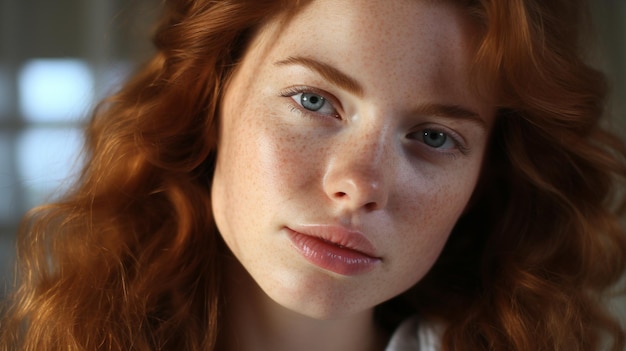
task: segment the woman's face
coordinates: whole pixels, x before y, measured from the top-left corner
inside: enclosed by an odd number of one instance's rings
[[[229,248],[260,287],[275,303],[316,318],[337,318],[368,309],[399,294],[418,282],[435,262],[459,216],[463,213],[477,182],[494,114],[493,105],[476,94],[468,79],[477,30],[461,10],[444,2],[409,0],[403,1],[317,0],[289,20],[268,22],[258,33],[233,76],[222,100],[218,156],[212,187],[212,199],[216,224]]]

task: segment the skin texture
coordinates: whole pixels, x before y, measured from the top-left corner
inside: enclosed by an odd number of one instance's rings
[[[320,329],[320,333],[342,332],[342,341],[364,340],[362,332],[371,331],[373,307],[399,294],[418,282],[435,262],[459,216],[463,213],[478,181],[494,113],[493,105],[471,89],[469,73],[476,30],[460,9],[440,2],[414,1],[338,1],[322,0],[313,2],[288,21],[275,20],[265,25],[253,40],[226,91],[222,107],[217,164],[212,186],[212,200],[217,227],[234,256],[233,281],[233,305],[247,304],[248,318],[264,319],[265,335],[281,329],[277,326],[302,317],[342,328]],[[330,225],[361,232],[374,247],[379,261],[368,271],[351,275],[338,274],[308,262],[293,246],[285,229],[301,225]],[[359,88],[350,88],[320,73],[307,59],[328,65],[357,81]],[[302,106],[302,92],[327,99],[320,110],[312,112]],[[423,132],[444,132],[448,139],[440,148],[427,145]],[[460,110],[475,113],[472,118]],[[355,343],[349,348],[364,349]]]

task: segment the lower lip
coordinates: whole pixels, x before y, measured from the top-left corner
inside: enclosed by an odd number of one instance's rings
[[[313,236],[307,235],[287,229],[287,232],[293,246],[304,258],[315,265],[338,274],[350,276],[366,273],[374,269],[381,261],[379,258],[369,256],[357,251],[347,248],[338,246],[334,244]]]

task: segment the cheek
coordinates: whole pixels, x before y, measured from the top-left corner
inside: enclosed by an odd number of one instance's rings
[[[401,238],[396,244],[396,249],[404,254],[396,256],[406,258],[403,264],[406,270],[411,270],[417,268],[416,273],[418,277],[433,264],[439,255],[458,219],[463,212],[475,187],[478,174],[478,170],[464,168],[457,171],[448,171],[445,176],[421,178],[425,180],[405,185],[406,194],[400,202],[400,208],[395,211],[398,215],[396,223],[404,223],[403,227],[396,231]]]
[[[224,117],[231,119],[224,121],[221,138],[219,166],[223,166],[225,179],[233,190],[237,189],[238,197],[244,196],[251,201],[267,204],[278,201],[283,201],[300,191],[313,187],[313,181],[319,173],[317,165],[321,164],[320,156],[323,152],[316,145],[314,139],[305,132],[299,133],[294,126],[284,122],[285,116],[278,115],[276,106],[251,106],[247,104],[235,105]]]
[[[311,152],[307,145],[306,140],[298,137],[289,131],[287,127],[281,125],[271,124],[266,124],[259,127],[260,131],[256,144],[251,146],[257,148],[256,160],[251,161],[256,163],[256,167],[258,168],[259,176],[263,177],[265,184],[269,189],[274,189],[280,193],[290,190],[301,190],[311,185],[312,178],[315,173],[314,165],[318,163],[315,159],[315,154]]]
[[[393,210],[402,214],[404,222],[408,222],[423,228],[430,223],[430,226],[451,228],[462,213],[473,192],[476,185],[479,169],[472,164],[476,162],[468,162],[454,167],[435,168],[426,166],[422,167],[418,166],[408,171],[412,173],[413,177],[406,177],[399,187],[397,207]]]

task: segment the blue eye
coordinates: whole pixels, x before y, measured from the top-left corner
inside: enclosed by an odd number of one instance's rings
[[[325,98],[316,94],[310,93],[301,93],[300,96],[300,104],[308,110],[314,111],[318,111],[323,107],[326,102]]]
[[[430,146],[435,148],[439,148],[443,146],[446,142],[448,138],[446,134],[445,133],[432,130],[426,130],[424,131],[423,132],[423,139],[424,143]]]
[[[300,106],[306,111],[303,112],[314,112],[317,114],[332,116],[338,116],[338,112],[330,101],[323,96],[319,94],[308,92],[300,92],[295,94],[291,94],[290,97]]]
[[[428,146],[437,149],[453,149],[457,147],[457,144],[453,137],[451,137],[445,132],[439,130],[433,129],[424,129],[410,134],[411,138],[422,142]]]

